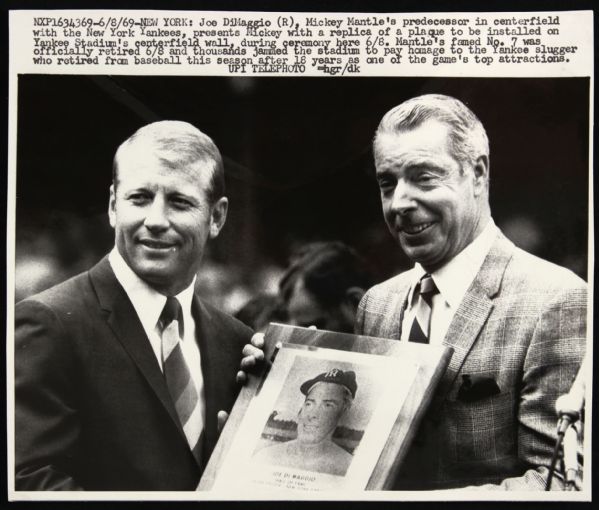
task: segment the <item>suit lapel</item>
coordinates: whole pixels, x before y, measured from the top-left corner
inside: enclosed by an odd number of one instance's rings
[[[219,374],[214,373],[216,367],[222,366],[219,360],[224,354],[223,350],[224,346],[218,346],[218,321],[213,320],[209,311],[202,303],[198,297],[194,294],[192,309],[196,326],[196,334],[199,344],[201,356],[201,366],[204,385],[205,414],[204,435],[204,446],[207,450],[211,450],[217,439],[217,404],[220,400],[218,388]]]
[[[405,312],[407,308],[408,304],[408,298],[409,294],[410,286],[406,286],[408,287],[402,292],[397,295],[397,303],[394,304],[394,310],[399,310],[399,317],[393,317],[393,319],[390,323],[390,327],[396,328],[389,337],[390,338],[395,338],[399,340],[401,339],[402,331],[402,326]]]
[[[441,380],[437,394],[440,400],[445,398],[466,358],[476,341],[494,306],[493,300],[499,291],[504,274],[508,264],[513,255],[514,245],[500,232],[485,260],[458,308],[444,338],[443,344],[454,349],[448,368]]]
[[[377,335],[386,338],[401,339],[404,316],[408,305],[408,299],[413,279],[411,275],[413,269],[410,272],[410,277],[406,279],[406,283],[398,287],[396,292],[392,293],[389,302],[389,312],[386,319],[383,322],[383,331],[378,332]]]
[[[106,314],[107,322],[144,377],[159,400],[167,411],[180,433],[185,438],[181,425],[167,388],[157,360],[141,323],[133,306],[124,290],[116,278],[113,272],[107,257],[106,257],[90,270],[90,277],[97,294],[102,309]]]

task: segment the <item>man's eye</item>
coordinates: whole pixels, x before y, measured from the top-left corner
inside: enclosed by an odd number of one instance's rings
[[[414,178],[415,182],[424,184],[429,183],[433,181],[434,177],[432,174],[428,173],[419,173],[421,174],[417,174]]]
[[[147,194],[141,193],[136,193],[134,194],[133,194],[128,197],[129,201],[136,205],[142,205],[146,203],[150,200],[150,198]]]
[[[379,188],[381,191],[381,193],[386,194],[391,192],[394,190],[395,184],[391,179],[382,179],[378,181]]]
[[[187,200],[182,198],[175,198],[171,199],[171,202],[175,208],[180,209],[186,209],[190,208],[192,204]]]

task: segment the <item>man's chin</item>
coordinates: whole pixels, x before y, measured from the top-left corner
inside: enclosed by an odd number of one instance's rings
[[[436,258],[432,252],[429,246],[414,246],[401,242],[400,243],[401,248],[407,257],[414,263],[420,263],[423,267],[434,266]]]
[[[306,445],[307,446],[314,446],[320,444],[323,440],[322,438],[310,437],[305,437],[299,438],[298,436],[298,441],[302,444]]]
[[[141,263],[143,264],[137,264],[136,267],[132,268],[135,273],[147,284],[156,289],[164,289],[174,284],[178,278],[174,271],[172,270],[171,265]]]

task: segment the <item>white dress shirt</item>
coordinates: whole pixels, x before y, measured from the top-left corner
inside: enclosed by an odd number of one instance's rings
[[[132,271],[115,247],[110,253],[108,258],[117,279],[123,287],[134,307],[141,322],[161,370],[162,370],[161,337],[161,330],[158,321],[166,301],[166,297],[153,289]],[[195,280],[185,289],[176,296],[182,307],[184,332],[181,344],[182,352],[190,371],[191,376],[200,396],[202,411],[202,416],[205,416],[205,404],[203,388],[203,381],[200,352],[196,337],[196,326],[191,311]]]
[[[491,218],[477,238],[451,260],[431,275],[440,293],[433,295],[429,341],[430,345],[440,345],[459,306],[467,291],[480,269],[498,233],[498,229]],[[407,341],[414,318],[418,296],[414,295],[415,286],[426,272],[418,262],[414,269],[414,278],[408,296],[408,306],[403,317],[401,340]]]

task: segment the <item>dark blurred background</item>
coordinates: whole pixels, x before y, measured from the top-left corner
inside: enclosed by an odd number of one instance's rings
[[[393,241],[382,219],[370,145],[377,123],[386,111],[409,97],[431,92],[453,95],[468,104],[486,126],[491,145],[491,202],[494,220],[514,242],[531,252],[571,269],[587,280],[589,79],[371,78],[279,78],[20,75],[18,93],[16,268],[16,297],[17,301],[90,267],[113,247],[113,236],[106,215],[113,154],[118,145],[142,125],[160,119],[188,120],[213,138],[224,156],[230,209],[227,225],[207,254],[197,285],[208,300],[232,313],[258,292],[274,291],[290,254],[309,241],[338,239],[355,248],[366,259],[379,282],[410,265]]]

